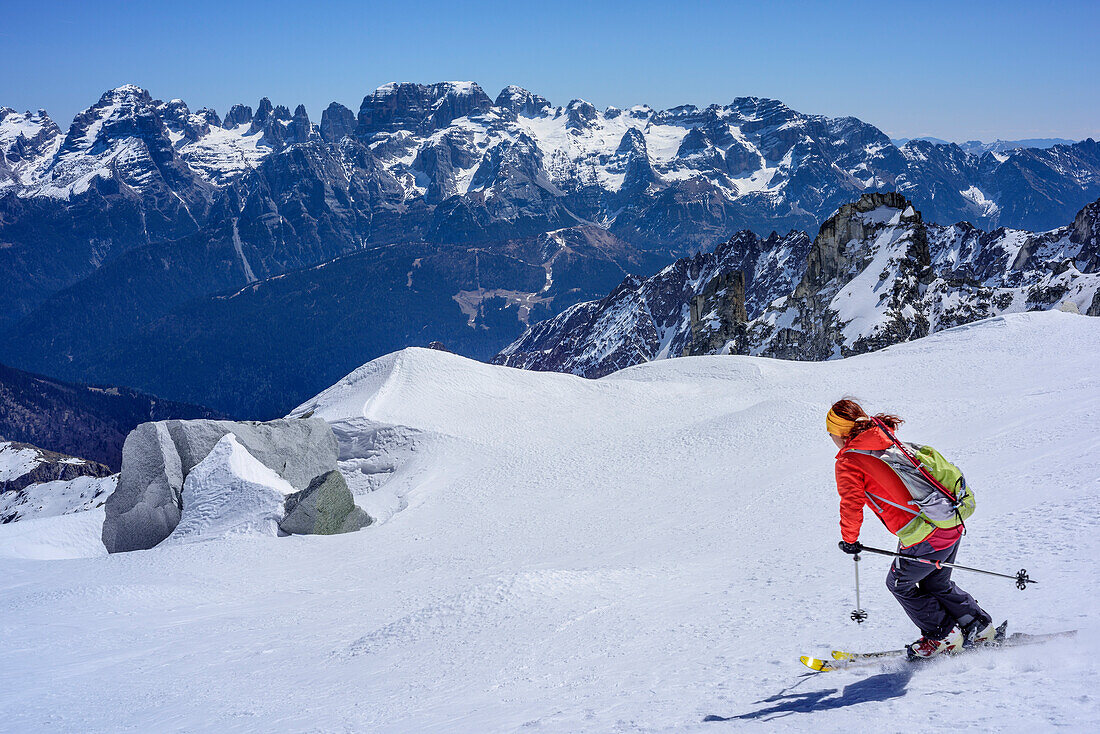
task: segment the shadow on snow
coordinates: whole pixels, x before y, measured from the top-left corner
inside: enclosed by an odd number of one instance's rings
[[[772,705],[751,712],[727,717],[708,715],[703,721],[720,721],[770,719],[797,713],[810,713],[841,708],[862,703],[879,702],[903,696],[914,671],[913,666],[905,666],[902,670],[875,675],[844,687],[842,691],[835,689],[788,694],[793,686],[775,695],[758,702]],[[811,673],[803,678],[816,677],[821,674]]]

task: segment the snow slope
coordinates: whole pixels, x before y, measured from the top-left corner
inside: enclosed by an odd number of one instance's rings
[[[1004,316],[842,361],[798,364],[751,357],[684,358],[639,365],[597,381],[483,365],[441,352],[411,349],[374,361],[305,405],[341,427],[375,437],[390,428],[419,435],[414,472],[397,467],[378,490],[398,500],[392,513],[367,531],[331,537],[237,537],[64,562],[0,558],[0,637],[5,640],[6,683],[0,694],[0,722],[11,731],[219,730],[426,732],[818,731],[977,730],[1096,730],[1100,723],[1100,577],[1096,574],[1100,401],[1100,320],[1056,312]],[[884,558],[863,561],[865,625],[853,625],[852,562],[837,550],[837,500],[823,415],[830,402],[847,393],[906,417],[902,437],[932,444],[963,466],[980,503],[959,561],[1012,572],[1023,566],[1040,583],[1021,593],[1008,581],[960,573],[956,578],[995,615],[1031,632],[1081,628],[1079,639],[905,667],[897,664],[805,677],[797,656],[827,653],[830,645],[873,649],[898,646],[916,634],[882,585]],[[863,542],[887,547],[891,539],[869,515]],[[703,724],[707,714],[739,718],[729,723]],[[386,454],[385,441],[363,439],[369,450]],[[0,528],[0,549],[11,549],[7,528]],[[356,441],[344,433],[341,459]]]

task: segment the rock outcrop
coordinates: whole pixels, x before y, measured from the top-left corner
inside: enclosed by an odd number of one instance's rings
[[[314,479],[336,468],[338,453],[336,441],[328,424],[319,418],[302,419],[282,419],[268,422],[194,421],[166,421],[142,424],[127,437],[123,453],[123,465],[117,490],[107,502],[103,541],[109,552],[116,552],[151,548],[170,535],[180,520],[183,505],[182,494],[186,478],[195,467],[206,458],[222,438],[231,433],[249,454],[288,483],[295,490],[306,490]]]
[[[735,270],[720,275],[711,280],[699,295],[695,296],[690,303],[690,320],[691,340],[683,352],[685,356],[717,353],[728,343],[743,338],[744,325],[746,321],[744,272]]]
[[[284,532],[291,534],[320,534],[324,535],[353,532],[369,525],[372,521],[368,514],[355,505],[351,492],[343,476],[339,471],[334,470],[315,478],[305,490],[289,495],[286,499],[285,509],[286,515],[278,525]]]

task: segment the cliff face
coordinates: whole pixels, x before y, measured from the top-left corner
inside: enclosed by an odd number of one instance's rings
[[[1096,253],[1097,203],[1079,212],[1072,225],[1043,233],[1001,229],[986,233],[965,222],[947,227],[926,223],[910,201],[895,193],[863,195],[857,202],[843,207],[823,224],[808,257],[805,275],[790,295],[772,303],[764,313],[744,324],[725,349],[732,352],[804,360],[821,360],[863,353],[924,336],[935,331],[1003,313],[1055,308],[1096,315],[1099,280]]]

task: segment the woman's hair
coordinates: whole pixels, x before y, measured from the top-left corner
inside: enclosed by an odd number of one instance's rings
[[[861,433],[873,427],[872,419],[861,406],[852,398],[844,398],[833,404],[832,411],[842,418],[855,422],[854,426],[845,438],[849,440],[857,436]],[[880,420],[892,431],[896,430],[904,421],[899,417],[891,414],[880,413],[873,417]]]

